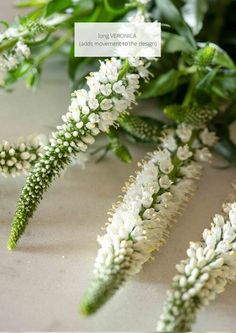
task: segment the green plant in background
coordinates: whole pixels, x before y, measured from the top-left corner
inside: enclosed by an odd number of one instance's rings
[[[81,308],[83,313],[90,314],[94,312],[113,295],[129,275],[137,273],[152,251],[159,247],[165,237],[169,224],[185,199],[185,194],[189,192],[189,181],[197,175],[199,170],[194,169],[192,160],[207,160],[211,154],[205,146],[211,146],[232,165],[236,164],[236,146],[230,136],[230,126],[236,121],[236,66],[233,60],[235,56],[235,22],[231,15],[236,8],[235,1],[229,0],[174,0],[133,0],[128,1],[102,0],[30,0],[18,2],[18,7],[30,9],[29,13],[17,19],[11,27],[6,21],[0,21],[6,28],[0,36],[0,69],[5,73],[0,86],[7,90],[13,89],[16,82],[24,80],[28,88],[35,89],[39,86],[41,73],[46,62],[53,56],[58,55],[66,63],[73,93],[69,110],[62,118],[63,123],[51,134],[49,144],[45,145],[43,153],[38,153],[38,145],[30,158],[31,146],[25,146],[26,154],[21,154],[18,148],[4,147],[0,151],[4,173],[15,173],[17,165],[24,156],[28,157],[31,169],[18,202],[8,245],[10,249],[14,249],[45,192],[53,181],[78,153],[86,151],[89,145],[93,144],[95,136],[103,134],[107,139],[106,145],[96,150],[103,151],[101,159],[110,151],[125,163],[132,161],[132,156],[127,147],[127,139],[136,144],[158,144],[159,150],[152,154],[149,161],[143,164],[143,169],[127,190],[123,203],[119,204],[107,229],[108,236],[101,238],[101,247],[95,267],[96,275],[82,302]],[[97,58],[74,58],[73,30],[74,22],[109,22],[124,21],[137,14],[145,19],[162,22],[162,57],[156,61],[144,59],[110,59],[99,63]],[[175,306],[169,302],[160,327],[178,330],[189,328],[192,316],[187,324],[175,325],[168,320],[169,316],[174,322]],[[134,102],[144,103],[149,100],[157,104],[151,116],[127,114]],[[177,192],[180,201],[168,202],[168,195],[175,197]],[[159,216],[165,208],[173,208],[168,215]],[[217,134],[209,134],[208,128]],[[180,191],[175,190],[180,185]]]
[[[7,28],[0,38],[1,42],[0,49],[1,55],[0,59],[1,67],[5,69],[6,75],[2,83],[2,87],[8,90],[13,88],[14,83],[21,79],[25,80],[27,86],[36,89],[39,83],[44,63],[52,56],[59,55],[67,62],[68,74],[71,80],[72,89],[77,89],[85,85],[84,77],[92,70],[97,70],[97,61],[93,58],[74,58],[73,31],[74,22],[80,21],[89,22],[108,22],[125,20],[136,7],[142,8],[146,7],[153,20],[157,19],[163,23],[162,39],[163,43],[161,59],[150,67],[153,77],[149,83],[141,89],[141,99],[157,98],[160,107],[168,117],[177,122],[186,121],[188,117],[197,118],[199,125],[209,119],[220,139],[216,149],[222,155],[231,163],[235,162],[235,146],[227,132],[228,124],[224,124],[224,130],[219,124],[223,110],[227,111],[230,104],[234,104],[236,92],[236,74],[235,65],[230,56],[235,56],[235,41],[234,37],[226,38],[225,29],[231,24],[230,31],[234,32],[234,24],[231,13],[235,8],[235,2],[230,0],[204,1],[187,0],[183,1],[119,1],[85,0],[78,1],[66,0],[59,1],[49,0],[20,1],[17,7],[31,9],[30,13],[17,19],[13,25],[9,26],[7,22],[1,21]],[[142,134],[138,141],[147,141]],[[115,151],[110,144],[108,150]],[[214,35],[208,25],[213,27]],[[131,161],[124,157],[123,161]],[[155,117],[160,117],[158,112]],[[224,51],[221,46],[226,47]]]

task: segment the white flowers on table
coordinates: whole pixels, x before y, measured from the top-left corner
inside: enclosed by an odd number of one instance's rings
[[[3,141],[0,145],[0,174],[4,176],[10,175],[14,177],[22,172],[27,173],[31,167],[35,164],[36,160],[39,158],[42,145],[40,141],[40,136],[31,136],[26,142],[23,138],[19,138],[19,139],[17,144],[11,144],[7,141]]]
[[[227,284],[236,280],[236,202],[232,202],[223,205],[223,215],[216,214],[211,225],[211,229],[205,229],[203,233],[203,240],[200,242],[190,242],[190,246],[187,252],[188,259],[182,261],[176,266],[178,273],[173,280],[172,290],[168,292],[167,300],[164,306],[163,312],[157,326],[157,331],[163,332],[191,331],[192,324],[194,323],[198,310],[208,305],[210,301],[214,300],[216,295],[223,292]]]
[[[194,161],[194,157],[199,148],[194,148],[192,144],[192,138],[198,141],[198,147],[202,148],[202,143],[198,138],[200,130],[193,130],[190,126],[180,125],[177,130],[167,129],[161,135],[159,149],[150,154],[148,161],[142,163],[142,170],[138,172],[136,178],[126,185],[126,192],[122,201],[117,204],[109,220],[105,235],[97,238],[100,245],[94,268],[94,277],[81,303],[81,311],[87,315],[93,313],[109,299],[129,276],[136,274],[141,270],[144,263],[150,259],[152,251],[159,248],[167,236],[169,227],[182,209],[195,189],[195,181],[201,173],[201,165]],[[186,137],[190,138],[188,143]],[[179,137],[183,138],[183,142]]]

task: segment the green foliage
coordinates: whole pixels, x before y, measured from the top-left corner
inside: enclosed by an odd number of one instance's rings
[[[236,98],[236,72],[234,71],[224,71],[226,72],[222,72],[217,75],[216,76],[214,81],[212,84],[211,88],[211,92],[223,99],[230,100],[232,100]]]
[[[162,38],[163,42],[162,51],[164,54],[169,53],[181,52],[188,53],[188,54],[192,52],[192,48],[186,41],[184,37],[176,34],[165,31],[163,31],[162,34]]]
[[[66,0],[60,1],[54,0],[50,0],[48,4],[47,3],[46,12],[46,16],[49,16],[55,13],[59,13],[63,11],[69,7],[74,5],[73,4],[72,0]]]
[[[236,145],[233,141],[230,134],[230,127],[236,120],[236,104],[234,103],[233,103],[227,107],[225,112],[224,113],[220,113],[211,126],[212,128],[216,133],[219,138],[218,144],[214,146],[215,151],[228,161],[231,166],[233,165],[236,166]]]
[[[191,46],[192,50],[196,49],[196,43],[192,34],[191,30],[184,20],[180,12],[176,7],[171,0],[164,0],[166,1],[160,0],[156,0],[157,7],[161,14],[161,18],[166,20],[166,22],[172,26],[180,35],[184,37],[189,44]]]
[[[203,26],[203,20],[207,11],[208,7],[208,0],[184,0],[185,4],[182,8],[182,12],[185,22],[190,26],[192,30],[194,35],[196,35],[199,33]]]
[[[16,6],[19,8],[27,8],[38,7],[42,7],[46,5],[50,0],[25,0],[27,1],[22,1],[17,3]]]
[[[121,143],[118,132],[114,129],[111,128],[109,131],[108,135],[110,143],[109,144],[108,149],[110,149],[122,162],[129,163],[132,161],[132,156],[127,147]]]
[[[234,61],[236,55],[235,44],[235,22],[233,14],[236,9],[236,4],[229,0],[221,0],[216,2],[201,0],[156,0],[149,3],[147,7],[153,19],[159,20],[162,24],[162,56],[159,61],[151,66],[152,78],[147,84],[141,86],[140,97],[144,99],[157,98],[159,104],[171,119],[178,122],[187,121],[199,124],[210,121],[216,110],[224,108],[224,103],[235,103],[236,95],[236,67]],[[137,6],[137,1],[120,0],[82,0],[78,1],[68,0],[23,0],[16,5],[20,8],[28,8],[27,13],[19,18],[11,25],[4,20],[0,21],[6,28],[11,27],[17,28],[22,40],[30,47],[32,56],[28,59],[21,62],[17,68],[6,73],[4,88],[8,90],[12,89],[18,80],[25,80],[27,87],[34,89],[38,87],[45,62],[54,55],[60,55],[68,65],[68,73],[73,91],[83,86],[85,78],[90,71],[97,70],[97,58],[74,58],[73,32],[74,22],[110,22],[127,20],[126,14]],[[142,136],[141,130],[144,126],[153,127],[144,118],[134,119],[129,119],[129,124],[121,121],[121,126],[136,141],[151,142],[155,137]],[[11,52],[20,38],[16,37],[4,39],[0,46],[0,52]],[[122,159],[129,160],[129,154],[123,148],[117,149],[116,155]],[[144,5],[139,5],[142,10]]]
[[[166,94],[176,89],[179,83],[180,73],[180,72],[174,69],[172,69],[167,72],[159,76],[155,79],[153,80],[144,87],[143,92],[141,96],[143,98],[147,98],[161,96]]]

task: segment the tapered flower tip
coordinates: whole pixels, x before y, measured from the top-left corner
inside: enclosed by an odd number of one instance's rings
[[[13,251],[15,249],[16,245],[15,241],[14,241],[11,239],[9,239],[7,246],[8,250]]]
[[[89,316],[95,313],[101,305],[100,302],[100,300],[95,297],[90,296],[90,295],[89,291],[87,291],[82,298],[82,299],[79,306],[79,311],[82,315],[87,316]]]
[[[89,316],[93,314],[97,311],[111,298],[118,288],[117,286],[121,284],[123,280],[123,277],[118,274],[116,277],[116,275],[107,280],[101,279],[94,279],[89,286],[82,299],[80,303],[79,309],[81,314],[85,316]]]
[[[89,316],[93,314],[96,310],[91,303],[87,301],[86,297],[84,297],[81,302],[79,306],[79,312],[84,316]]]

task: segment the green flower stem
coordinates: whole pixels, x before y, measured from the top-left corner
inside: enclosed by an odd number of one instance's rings
[[[56,41],[55,42],[52,46],[52,47],[47,50],[41,54],[36,58],[36,66],[41,65],[47,58],[53,54],[65,44],[70,39],[72,35],[72,31],[68,31],[68,32]]]

